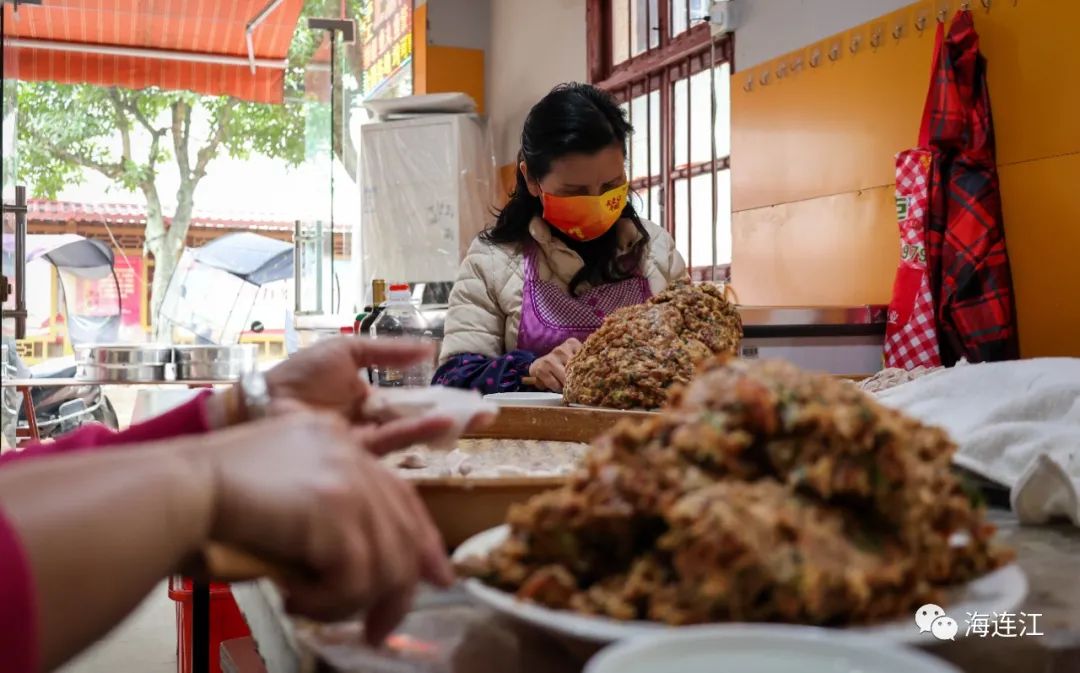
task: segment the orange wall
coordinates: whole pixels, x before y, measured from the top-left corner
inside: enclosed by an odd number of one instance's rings
[[[485,97],[484,50],[444,46],[429,44],[427,27],[428,19],[427,3],[416,7],[414,14],[414,90],[417,95],[434,93],[463,92],[471,96],[476,102],[479,113],[483,114]]]
[[[500,189],[500,195],[508,196],[514,188],[516,184],[517,164],[509,164],[498,167],[498,174]]]
[[[413,43],[414,47],[413,76],[414,93],[418,95],[427,93],[428,36],[427,29],[428,19],[427,3],[415,6],[413,16]]]
[[[484,90],[484,54],[483,50],[433,45],[428,45],[426,93],[463,92],[469,95],[476,101],[478,112],[483,114],[485,101]]]
[[[893,204],[894,154],[915,144],[929,74],[936,7],[949,5],[951,17],[960,0],[922,1],[828,40],[732,76],[733,279],[743,303],[764,305],[888,303],[898,255],[898,233]],[[1080,181],[1080,89],[1072,80],[1080,65],[1080,52],[1073,49],[1075,25],[1080,25],[1080,2],[994,2],[991,11],[975,10],[975,20],[988,61],[1007,236],[1017,297],[1022,349],[1024,356],[1080,355],[1080,266],[1071,261],[1080,244],[1080,200],[1073,196]],[[922,34],[914,26],[921,16],[930,18]],[[821,54],[818,68],[808,65],[816,49]],[[870,45],[877,30],[882,35],[878,48]],[[836,61],[827,56],[835,45]],[[900,26],[899,40],[891,35]]]

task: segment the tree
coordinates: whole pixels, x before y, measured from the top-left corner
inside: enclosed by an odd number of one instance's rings
[[[236,159],[256,153],[297,165],[305,159],[306,108],[299,99],[304,89],[305,68],[326,34],[306,29],[306,17],[337,15],[344,8],[348,15],[363,19],[371,14],[371,0],[306,0],[291,47],[285,80],[286,102],[280,105],[248,103],[229,98],[152,88],[137,90],[44,82],[18,82],[18,165],[20,182],[30,183],[34,197],[54,199],[63,186],[80,182],[85,170],[94,170],[127,189],[144,195],[147,207],[146,250],[155,260],[151,316],[156,319],[168,284],[183,249],[194,208],[196,190],[210,163],[224,151]],[[362,69],[358,49],[347,50],[333,88],[335,115],[326,121],[341,130],[348,103],[341,77],[346,72],[356,79]],[[180,175],[175,211],[166,219],[157,182],[160,167],[167,161],[175,161]],[[356,151],[346,133],[333,133],[331,148],[355,180]],[[192,128],[204,119],[210,128],[204,143],[195,148]],[[149,134],[149,149],[137,157],[135,134]],[[326,114],[328,110],[312,110],[317,114]]]
[[[296,104],[270,105],[240,102],[234,99],[152,89],[137,90],[38,82],[18,84],[20,177],[31,184],[35,197],[54,199],[63,186],[80,182],[84,169],[94,170],[129,190],[141,192],[146,201],[146,249],[155,261],[151,316],[157,316],[167,284],[183,250],[193,212],[197,188],[212,160],[224,151],[239,159],[255,152],[296,164],[304,159],[304,118]],[[162,163],[175,160],[181,178],[174,209],[167,223],[157,182]],[[209,120],[210,131],[204,143],[194,148],[192,125],[201,113]],[[149,150],[137,157],[134,133],[150,134]],[[119,135],[120,153],[112,150]]]
[[[138,90],[46,82],[18,82],[18,180],[32,185],[33,197],[53,199],[64,186],[81,182],[84,170],[93,170],[129,190],[141,192],[147,202],[146,247],[155,262],[151,309],[152,320],[158,315],[166,289],[184,247],[194,207],[196,191],[210,163],[224,151],[234,158],[245,158],[253,153],[283,160],[294,167],[306,158],[306,110],[299,98],[303,90],[306,67],[323,34],[306,29],[306,17],[326,14],[330,0],[307,0],[290,48],[285,80],[286,102],[278,105],[244,102],[229,98],[153,88]],[[167,222],[157,182],[160,168],[167,160],[176,162],[181,181],[176,196],[176,206]],[[203,122],[210,127],[205,140],[198,147],[192,130]],[[136,147],[147,143],[132,142],[137,134],[149,134],[149,149],[137,157]],[[350,0],[350,11],[358,12],[370,0]]]

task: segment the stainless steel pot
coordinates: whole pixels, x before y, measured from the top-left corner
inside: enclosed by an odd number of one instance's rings
[[[125,345],[98,345],[84,346],[76,349],[76,360],[81,364],[87,364],[111,366],[129,365],[138,366],[158,366],[173,363],[173,349],[172,345],[148,344],[127,344]]]
[[[150,365],[129,364],[109,365],[86,363],[80,363],[77,368],[76,376],[79,380],[106,383],[157,383],[171,380],[172,364]]]
[[[97,381],[113,383],[152,383],[171,380],[172,376],[173,347],[169,345],[151,344],[101,344],[76,348],[77,369],[76,378],[88,381]]]
[[[211,381],[232,380],[240,378],[243,374],[256,368],[257,364],[257,347],[253,344],[223,345],[200,345],[178,346],[174,349],[177,381]]]

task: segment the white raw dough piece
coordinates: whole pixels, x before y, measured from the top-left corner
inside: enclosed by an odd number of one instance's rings
[[[419,388],[375,388],[364,405],[363,416],[378,423],[385,423],[405,418],[446,417],[453,421],[452,427],[441,437],[436,438],[426,443],[433,448],[451,449],[472,422],[486,417],[493,418],[498,414],[498,406],[484,399],[478,392],[437,386]]]
[[[460,475],[465,476],[471,471],[471,467],[466,464],[469,457],[458,448],[454,448],[446,457],[446,463],[452,475]]]
[[[403,469],[422,469],[426,467],[428,463],[424,456],[417,453],[409,453],[402,456],[397,462],[396,467]]]
[[[419,479],[444,478],[478,480],[505,478],[543,478],[569,475],[577,466],[589,447],[585,444],[566,442],[548,442],[502,439],[462,439],[452,451],[434,449],[421,445],[384,456],[381,460],[405,479]],[[411,467],[402,467],[403,462]],[[422,463],[423,467],[412,467]]]

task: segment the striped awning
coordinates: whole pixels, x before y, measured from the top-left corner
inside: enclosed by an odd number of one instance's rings
[[[54,81],[64,83],[82,83],[138,89],[152,87],[234,97],[255,102],[282,102],[286,59],[304,0],[42,0],[40,5],[20,4],[17,13],[11,3],[3,4],[5,76],[26,81]]]

